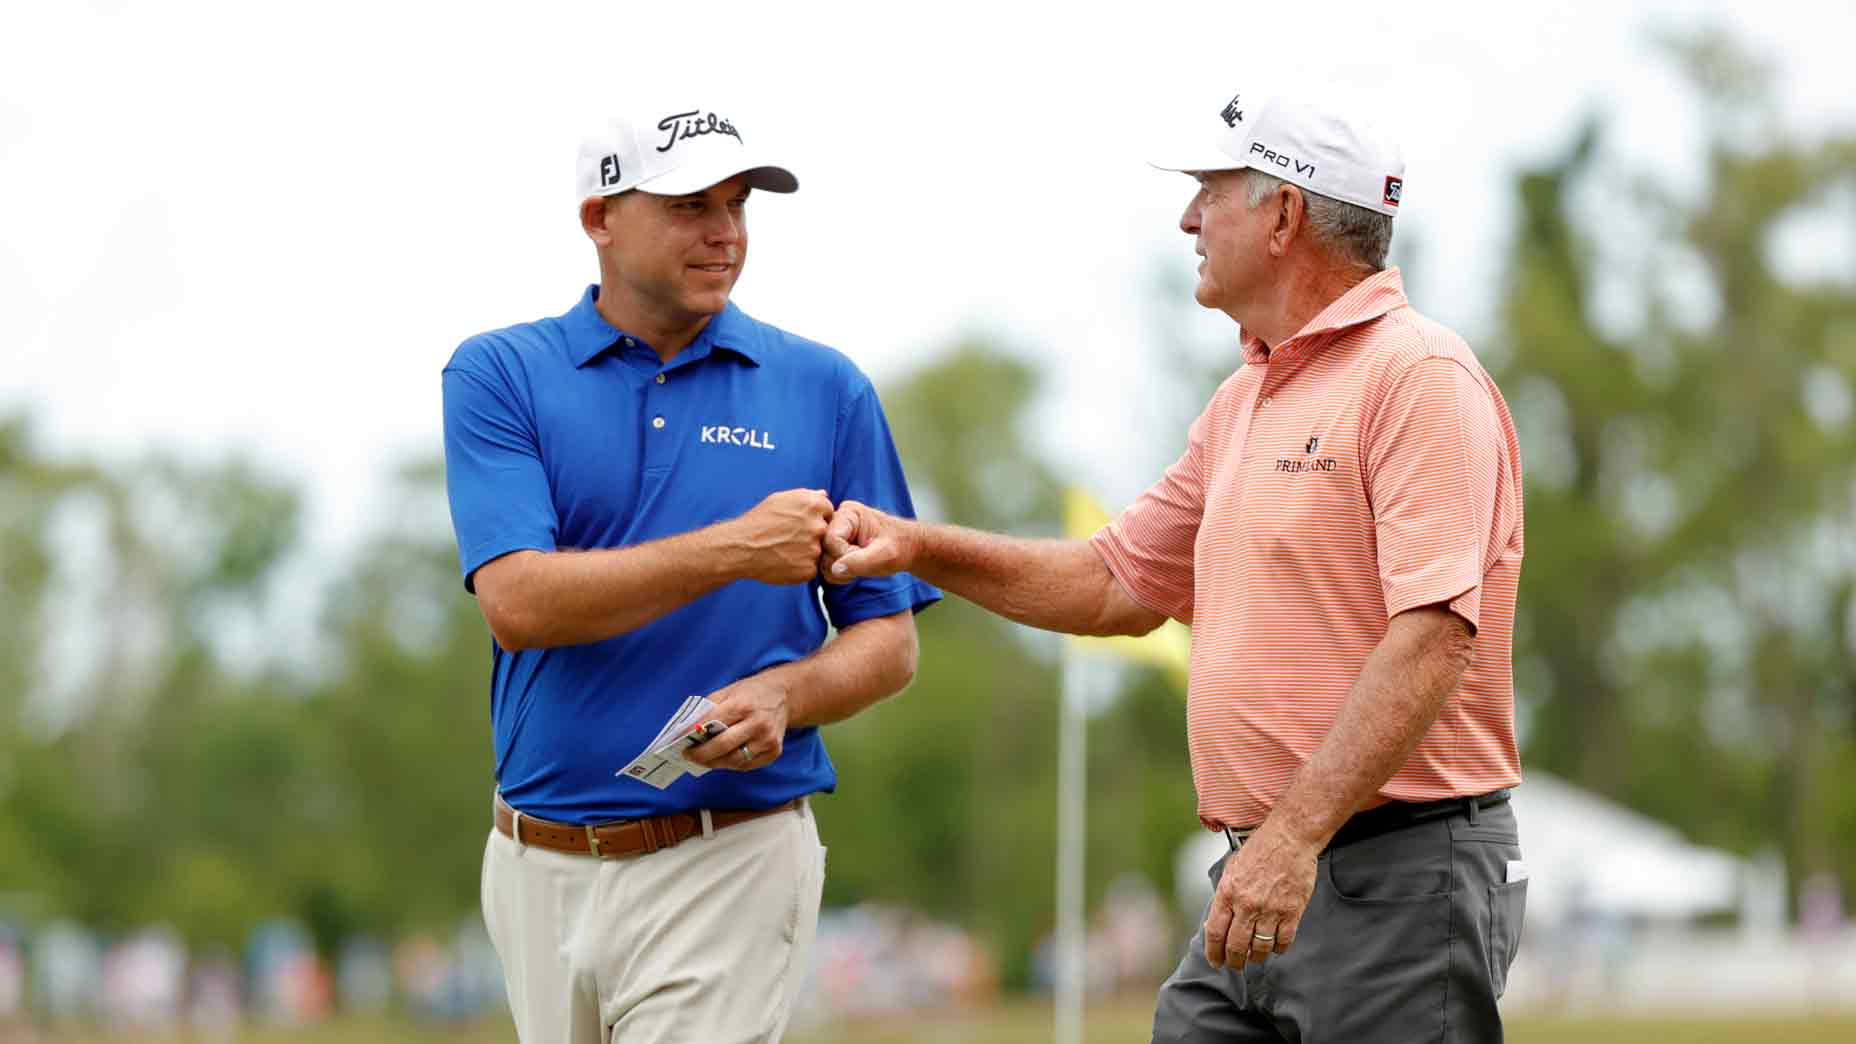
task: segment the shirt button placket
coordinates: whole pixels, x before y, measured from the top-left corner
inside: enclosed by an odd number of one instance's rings
[[[653,375],[652,383],[644,385],[645,416],[649,417],[645,454],[646,465],[654,471],[667,469],[675,455],[674,442],[668,431],[667,406],[674,406],[665,400],[669,393],[666,373],[661,370]],[[648,437],[654,434],[658,437]]]

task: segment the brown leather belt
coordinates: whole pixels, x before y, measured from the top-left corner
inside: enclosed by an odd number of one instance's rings
[[[620,858],[649,853],[676,845],[704,831],[703,817],[700,812],[677,813],[664,816],[587,825],[562,824],[518,813],[496,792],[492,809],[495,829],[519,843],[572,854],[588,854],[603,858]],[[771,808],[756,810],[712,810],[708,814],[710,828],[717,830],[800,807],[805,799],[797,798]]]

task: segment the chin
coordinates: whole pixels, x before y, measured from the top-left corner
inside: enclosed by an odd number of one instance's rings
[[[686,308],[693,314],[706,315],[718,314],[724,310],[729,298],[729,290],[705,290],[686,295],[684,302]]]

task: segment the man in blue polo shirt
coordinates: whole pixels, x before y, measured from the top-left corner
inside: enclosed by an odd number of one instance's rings
[[[913,614],[940,598],[937,590],[906,575],[823,588],[817,573],[822,540],[834,503],[851,498],[912,515],[909,491],[871,382],[843,354],[752,319],[727,300],[746,255],[745,206],[751,190],[794,192],[795,177],[752,153],[732,119],[711,110],[683,107],[615,121],[582,146],[578,170],[581,227],[597,249],[601,278],[566,315],[478,335],[461,344],[443,374],[447,486],[466,587],[476,594],[493,637],[491,706],[498,788],[483,869],[483,913],[502,962],[517,1030],[524,1041],[778,1040],[806,968],[823,879],[823,854],[805,797],[836,784],[817,726],[847,717],[906,686],[917,662]],[[688,755],[713,770],[660,788],[619,774],[689,696],[708,695],[724,730]]]

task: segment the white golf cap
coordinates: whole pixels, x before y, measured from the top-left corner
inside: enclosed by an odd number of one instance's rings
[[[683,106],[644,116],[617,117],[582,142],[578,158],[576,184],[579,199],[613,195],[634,189],[661,195],[682,195],[697,192],[741,174],[750,174],[749,185],[759,190],[784,193],[796,192],[798,181],[786,168],[770,163],[749,146],[733,122],[715,110]]]
[[[1207,112],[1175,141],[1169,154],[1149,162],[1164,170],[1192,172],[1255,168],[1314,193],[1356,205],[1389,216],[1396,216],[1402,192],[1404,164],[1400,148],[1369,125],[1344,117],[1326,106],[1298,99],[1261,97],[1239,92],[1214,114]]]

